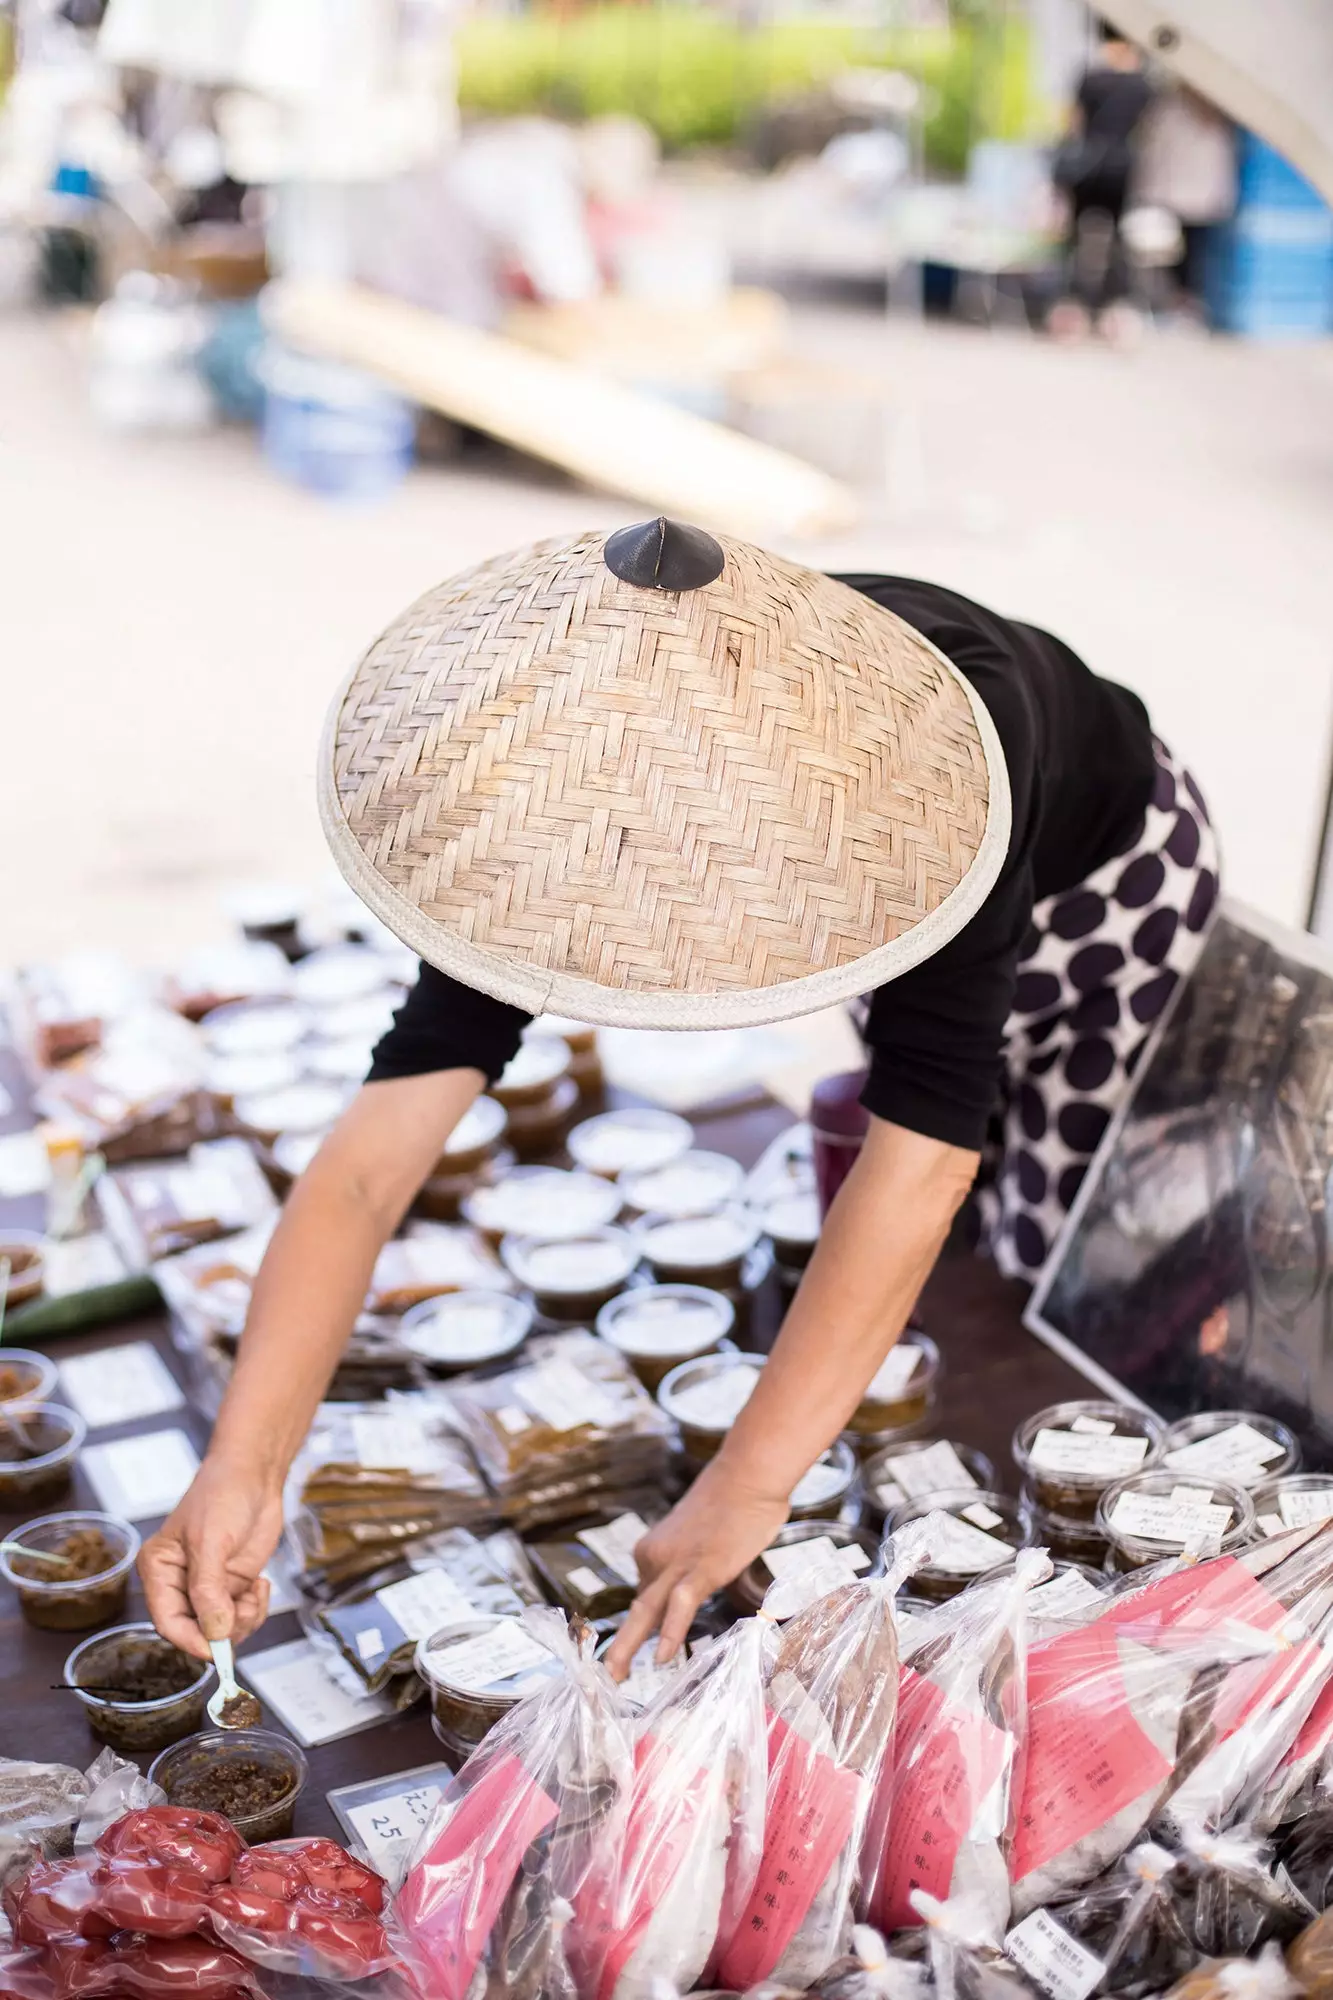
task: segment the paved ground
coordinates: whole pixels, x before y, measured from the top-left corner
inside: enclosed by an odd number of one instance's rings
[[[0,809],[7,960],[84,944],[119,944],[148,959],[217,929],[216,898],[230,882],[263,873],[316,881],[325,868],[312,800],[312,751],[330,685],[359,647],[416,592],[466,562],[543,533],[633,517],[633,508],[521,468],[418,472],[390,501],[369,513],[336,509],[270,478],[249,435],[130,442],[98,433],[84,407],[79,344],[58,322],[13,317],[0,321],[0,534],[6,554],[0,612],[5,727]],[[1057,351],[1016,333],[914,327],[857,311],[801,314],[802,346],[882,371],[895,413],[884,487],[868,496],[864,525],[839,546],[793,550],[813,561],[929,574],[1057,629],[1100,669],[1137,687],[1212,796],[1225,840],[1231,889],[1286,919],[1303,916],[1333,723],[1328,573],[1333,496],[1333,348],[1265,349],[1164,338],[1135,356]]]

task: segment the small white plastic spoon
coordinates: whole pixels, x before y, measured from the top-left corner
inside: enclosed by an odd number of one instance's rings
[[[258,1701],[239,1687],[235,1677],[233,1649],[231,1640],[210,1642],[210,1650],[218,1674],[219,1686],[207,1704],[207,1714],[215,1726],[222,1729],[252,1728],[261,1720],[261,1710]]]

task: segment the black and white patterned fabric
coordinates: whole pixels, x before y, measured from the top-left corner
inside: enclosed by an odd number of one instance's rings
[[[977,1186],[982,1245],[1006,1275],[1036,1280],[1155,1024],[1201,952],[1219,889],[1217,846],[1206,807],[1195,781],[1158,742],[1156,784],[1138,841],[1075,888],[1037,904],[1023,951],[1014,1003],[1007,1028],[1003,1101],[994,1119]]]

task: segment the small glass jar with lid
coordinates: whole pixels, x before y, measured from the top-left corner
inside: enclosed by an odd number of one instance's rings
[[[1165,1466],[1130,1476],[1107,1488],[1100,1499],[1095,1524],[1110,1545],[1109,1567],[1125,1573],[1191,1549],[1201,1552],[1230,1554],[1253,1539],[1257,1528],[1251,1496],[1240,1486],[1223,1480],[1191,1475]]]
[[[1259,1532],[1268,1538],[1323,1521],[1333,1516],[1333,1473],[1292,1473],[1269,1481],[1251,1490]]]
[[[581,1169],[613,1179],[624,1173],[644,1172],[664,1166],[689,1150],[695,1141],[693,1129],[686,1120],[672,1113],[648,1107],[631,1107],[610,1111],[576,1125],[569,1134],[567,1144],[570,1157]]]
[[[559,1661],[514,1617],[482,1614],[454,1622],[417,1643],[415,1670],[429,1690],[433,1727],[453,1768],[458,1769],[493,1726],[521,1700],[563,1672]]]
[[[885,1357],[849,1421],[848,1432],[868,1440],[886,1434],[902,1433],[927,1419],[935,1406],[942,1369],[940,1352],[934,1341],[920,1331],[908,1330]]]
[[[1037,1507],[1059,1517],[1092,1521],[1102,1492],[1113,1482],[1155,1465],[1161,1457],[1165,1429],[1159,1419],[1139,1407],[1113,1401],[1084,1399],[1047,1407],[1026,1418],[1015,1430],[1012,1446],[1014,1461]]]
[[[498,1181],[477,1186],[461,1203],[461,1216],[497,1247],[507,1236],[530,1237],[551,1241],[563,1236],[576,1236],[614,1222],[622,1207],[618,1187],[593,1174],[540,1166],[522,1166]]]
[[[688,1283],[730,1293],[742,1287],[747,1259],[761,1237],[759,1221],[744,1207],[733,1205],[705,1214],[683,1217],[647,1216],[638,1226],[637,1233],[643,1256],[661,1283]]]
[[[566,1324],[591,1323],[602,1306],[623,1289],[639,1263],[639,1244],[629,1232],[608,1225],[576,1236],[551,1240],[532,1237],[504,1238],[500,1255],[507,1270],[532,1296],[537,1312],[546,1319]]]
[[[465,1290],[429,1299],[409,1309],[400,1320],[399,1343],[417,1357],[433,1375],[448,1376],[484,1366],[515,1354],[525,1341],[534,1321],[533,1309],[522,1300],[497,1291]]]
[[[728,1155],[693,1148],[664,1166],[644,1172],[625,1173],[619,1182],[626,1207],[632,1214],[668,1220],[708,1215],[735,1202],[744,1187],[744,1171],[739,1162]]]
[[[911,1501],[944,1492],[994,1490],[995,1476],[993,1464],[982,1452],[962,1443],[932,1438],[900,1439],[876,1450],[861,1466],[867,1522],[882,1527],[890,1513]]]
[[[723,1295],[696,1285],[645,1285],[624,1291],[600,1310],[596,1324],[596,1333],[623,1354],[644,1386],[654,1393],[668,1374],[682,1363],[716,1352],[735,1324],[732,1305]]]
[[[789,1502],[789,1517],[792,1522],[839,1521],[848,1526],[858,1526],[861,1514],[858,1460],[849,1445],[839,1438],[812,1465],[793,1489]]]
[[[893,1511],[888,1518],[888,1541],[905,1527],[932,1514],[938,1515],[940,1532],[929,1563],[913,1573],[910,1583],[913,1594],[937,1602],[956,1596],[979,1576],[1007,1566],[1020,1550],[1036,1545],[1035,1525],[1030,1507],[1023,1502],[991,1490],[982,1492],[957,1492],[923,1496]]]
[[[817,1519],[788,1522],[774,1537],[770,1547],[743,1570],[727,1589],[727,1598],[739,1615],[750,1615],[758,1611],[773,1583],[800,1572],[801,1556],[786,1552],[808,1549],[810,1564],[829,1565],[829,1575],[835,1562],[845,1573],[847,1583],[883,1574],[884,1560],[878,1537],[866,1529],[834,1521]]]
[[[658,1391],[658,1405],[677,1424],[685,1457],[694,1467],[701,1467],[714,1457],[755,1388],[765,1358],[752,1353],[718,1353],[679,1365],[664,1378]]]
[[[1207,1477],[1216,1477],[1248,1489],[1300,1470],[1301,1452],[1297,1438],[1286,1425],[1262,1413],[1233,1410],[1211,1411],[1190,1416],[1170,1426],[1165,1435],[1162,1462],[1167,1469]]]

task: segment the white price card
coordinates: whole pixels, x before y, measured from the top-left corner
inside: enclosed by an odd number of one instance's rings
[[[1105,1963],[1070,1936],[1046,1910],[1038,1909],[1006,1935],[1005,1952],[1020,1969],[1030,1975],[1052,2000],[1086,2000],[1106,1975]]]
[[[408,1639],[416,1641],[430,1637],[446,1625],[475,1615],[475,1608],[453,1579],[443,1570],[437,1567],[421,1570],[381,1589],[376,1594],[376,1600],[390,1615]]]
[[[1284,1447],[1249,1424],[1242,1422],[1168,1452],[1165,1461],[1172,1469],[1210,1478],[1236,1479],[1242,1483],[1257,1478],[1270,1463],[1284,1455]]]
[[[979,1501],[959,1510],[961,1518],[984,1530],[992,1530],[1005,1524],[1003,1515]]]
[[[107,1512],[135,1522],[159,1518],[170,1513],[181,1500],[198,1470],[200,1461],[194,1447],[184,1431],[172,1429],[86,1446],[81,1457],[82,1469],[93,1488],[100,1506]]]
[[[566,1582],[586,1602],[596,1598],[606,1586],[601,1575],[587,1566],[580,1566],[567,1572]]]
[[[433,1670],[452,1685],[467,1690],[480,1691],[539,1667],[550,1666],[551,1656],[547,1649],[515,1619],[504,1619],[489,1630],[451,1646],[433,1649],[430,1657]]]
[[[711,1374],[676,1393],[673,1404],[674,1412],[682,1421],[707,1429],[728,1428],[748,1402],[757,1384],[759,1370],[741,1363],[734,1367]]]
[[[1113,1420],[1095,1417],[1086,1413],[1081,1413],[1073,1419],[1070,1428],[1074,1433],[1098,1436],[1113,1436],[1117,1426]]]
[[[890,1463],[894,1483],[902,1492],[915,1498],[928,1494],[977,1487],[977,1482],[948,1440],[940,1440],[917,1452],[906,1451],[894,1455]]]
[[[633,1588],[637,1588],[640,1580],[639,1569],[634,1554],[635,1547],[647,1532],[647,1526],[635,1512],[626,1512],[605,1526],[589,1528],[581,1531],[578,1538],[611,1572]]]
[[[428,1472],[438,1457],[438,1448],[419,1419],[386,1411],[372,1411],[351,1416],[353,1442],[358,1462],[365,1468],[416,1472]]]
[[[1030,1592],[1026,1600],[1027,1609],[1030,1615],[1041,1618],[1061,1618],[1073,1615],[1100,1599],[1102,1593],[1095,1584],[1076,1570],[1072,1569]]]
[[[1188,1489],[1180,1489],[1168,1496],[1128,1492],[1121,1494],[1111,1515],[1111,1524],[1120,1532],[1151,1541],[1179,1545],[1224,1535],[1231,1521],[1232,1508],[1222,1503],[1211,1503]]]
[[[858,1573],[870,1566],[871,1558],[858,1544],[838,1545],[828,1536],[818,1536],[784,1545],[773,1546],[764,1552],[764,1560],[773,1576],[778,1579],[800,1574],[813,1567],[828,1565],[835,1566],[846,1572]]]
[[[34,1132],[25,1130],[0,1137],[0,1198],[17,1199],[46,1193],[51,1181],[50,1161],[44,1145]]]
[[[899,1342],[887,1355],[865,1391],[863,1400],[894,1401],[904,1391],[915,1374],[922,1357],[921,1350],[911,1343]]]
[[[347,1806],[346,1819],[369,1861],[395,1891],[401,1887],[414,1847],[425,1829],[450,1777],[446,1770],[437,1780],[416,1784],[372,1802]]]
[[[152,1344],[146,1340],[63,1359],[59,1368],[66,1401],[85,1419],[91,1429],[103,1429],[167,1413],[184,1405],[184,1393]]]
[[[1013,1560],[1015,1552],[1011,1545],[978,1527],[941,1511],[927,1516],[930,1534],[929,1545],[931,1566],[950,1574],[975,1574]]]
[[[1289,1529],[1320,1522],[1333,1515],[1333,1487],[1319,1489],[1291,1491],[1279,1491],[1278,1505],[1282,1526]]]
[[[241,1665],[246,1682],[303,1747],[313,1747],[348,1735],[392,1717],[395,1711],[384,1696],[367,1694],[343,1662],[339,1662],[353,1684],[351,1689],[332,1672],[332,1661],[305,1639],[298,1639],[245,1657]]]
[[[789,1504],[794,1509],[816,1506],[826,1502],[843,1490],[847,1483],[847,1474],[836,1464],[825,1463],[822,1459],[814,1464],[793,1489]]]
[[[1049,1429],[1037,1431],[1030,1453],[1032,1464],[1045,1471],[1112,1480],[1126,1476],[1140,1467],[1150,1448],[1147,1436],[1121,1436]]]
[[[589,1425],[614,1428],[619,1418],[618,1408],[601,1387],[568,1361],[558,1358],[520,1371],[511,1380],[511,1389],[518,1398],[542,1423],[558,1432]]]

